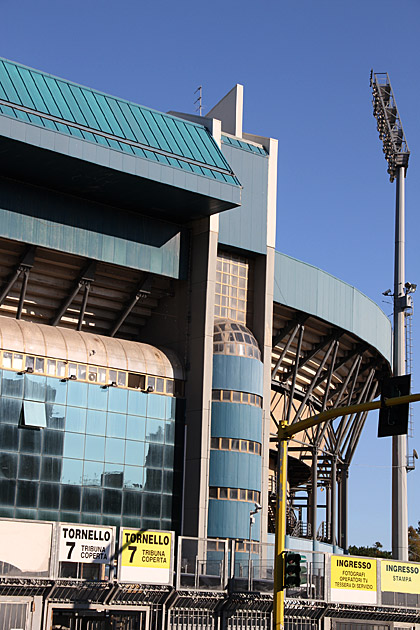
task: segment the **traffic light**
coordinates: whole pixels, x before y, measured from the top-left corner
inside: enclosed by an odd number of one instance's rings
[[[299,587],[301,583],[300,572],[301,574],[301,555],[297,553],[293,552],[285,551],[284,572],[284,588]]]
[[[408,430],[409,403],[387,407],[384,404],[386,399],[409,395],[410,391],[411,375],[405,375],[384,379],[381,390],[381,407],[379,415],[378,430],[378,437],[401,435],[407,434]]]
[[[301,555],[300,564],[300,586],[302,586],[307,585],[308,579],[308,571],[307,558],[305,555]]]

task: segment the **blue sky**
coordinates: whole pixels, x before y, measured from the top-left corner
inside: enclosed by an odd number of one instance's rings
[[[214,0],[210,3],[125,0],[114,2],[107,0],[0,0],[0,55],[162,111],[173,110],[193,112],[196,86],[203,85],[204,114],[237,82],[245,87],[244,131],[279,139],[279,162],[277,246],[281,251],[322,268],[355,286],[381,305],[387,315],[392,314],[392,304],[383,301],[382,291],[393,286],[393,261],[395,184],[390,185],[372,111],[369,78],[370,69],[389,73],[412,156],[406,178],[407,222],[407,279],[420,285],[418,235],[420,228],[417,203],[420,196],[419,159],[420,150],[418,69],[420,26],[420,5],[418,0],[359,0],[292,0],[286,1]],[[390,439],[376,439],[377,419],[371,414],[350,473],[349,543],[361,545],[381,541],[385,548],[390,548]],[[415,525],[420,518],[418,499],[419,472],[409,472],[409,522]],[[420,362],[414,357],[413,391],[420,391]],[[418,352],[417,319],[414,315],[414,356]],[[409,447],[419,449],[419,429]],[[415,425],[420,413],[420,406],[414,407]]]

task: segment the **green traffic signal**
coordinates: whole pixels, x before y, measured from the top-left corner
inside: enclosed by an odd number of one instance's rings
[[[285,553],[284,570],[284,588],[299,587],[301,583],[300,572],[301,574],[301,555],[297,553],[288,551]]]

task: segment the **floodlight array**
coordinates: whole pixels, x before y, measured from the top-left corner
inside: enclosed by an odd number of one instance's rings
[[[377,127],[380,138],[383,144],[383,150],[388,166],[387,172],[390,176],[390,181],[393,182],[400,167],[407,168],[410,154],[390,82],[387,73],[372,73],[370,81],[373,94],[373,114],[377,121]]]

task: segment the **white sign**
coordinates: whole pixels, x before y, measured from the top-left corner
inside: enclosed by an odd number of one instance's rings
[[[111,527],[101,527],[71,524],[60,524],[59,529],[59,561],[64,562],[98,563],[103,564],[110,564],[114,549],[114,529]]]
[[[174,532],[150,530],[140,530],[121,528],[120,533],[119,568],[119,580],[147,584],[172,584],[173,578],[173,554]]]
[[[45,575],[49,575],[52,531],[53,523],[36,523],[38,522],[0,520],[0,563],[3,569],[3,575],[20,575],[24,574]]]

